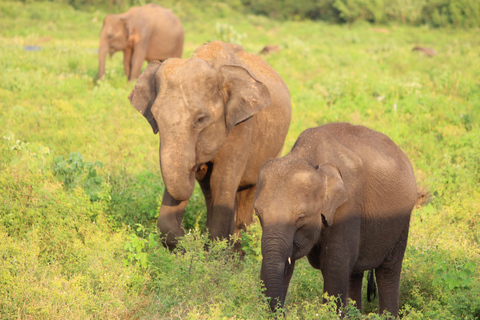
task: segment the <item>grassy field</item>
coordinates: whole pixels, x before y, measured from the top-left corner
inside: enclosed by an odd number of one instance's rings
[[[170,254],[158,244],[155,222],[164,188],[158,164],[158,136],[153,135],[148,122],[131,107],[127,98],[135,83],[128,83],[123,73],[122,54],[117,52],[107,63],[105,79],[97,82],[97,47],[105,11],[76,11],[70,7],[49,2],[29,3],[1,1],[0,9],[0,319],[104,319],[127,318],[159,319],[261,319],[274,317],[268,310],[259,284],[261,227],[256,222],[242,237],[244,260],[231,253],[226,242],[213,243],[208,253],[202,249],[208,241],[204,233],[205,209],[201,193],[197,187],[186,211],[184,225],[192,230],[181,242],[186,254]],[[247,51],[257,53],[266,45],[278,45],[282,50],[264,57],[286,81],[291,93],[293,108],[292,124],[285,144],[284,153],[289,151],[299,134],[307,128],[335,121],[366,125],[391,137],[411,158],[423,200],[413,213],[401,284],[401,314],[404,319],[480,319],[480,54],[479,30],[434,29],[396,25],[374,26],[364,23],[342,26],[309,21],[281,22],[258,16],[244,15],[224,4],[215,4],[204,10],[183,2],[165,1],[164,5],[173,9],[183,22],[186,33],[185,58],[206,41],[217,40],[240,41]],[[337,317],[331,303],[322,306],[322,275],[303,258],[296,269],[287,298],[286,319],[329,319]],[[365,303],[363,317],[350,307],[344,311],[352,318],[378,319],[375,303]],[[433,59],[411,50],[416,45],[433,47],[438,53]]]

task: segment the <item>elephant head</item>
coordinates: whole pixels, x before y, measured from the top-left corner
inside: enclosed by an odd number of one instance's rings
[[[128,41],[128,32],[127,23],[126,19],[118,15],[107,15],[104,20],[102,29],[100,35],[100,41],[98,54],[99,60],[99,67],[98,78],[101,79],[105,72],[105,63],[107,52],[111,56],[118,51],[123,50],[127,47]]]
[[[204,60],[199,58],[183,59],[170,58],[162,64],[157,61],[150,62],[139,78],[135,87],[129,97],[132,105],[147,118],[155,133],[160,132],[160,163],[162,174],[167,190],[173,198],[179,201],[187,200],[193,192],[196,172],[202,164],[212,160],[225,142],[227,136],[234,126],[250,118],[270,104],[270,94],[266,86],[254,77],[250,71],[238,65],[223,65],[216,69]]]
[[[347,201],[347,195],[341,175],[337,167],[329,164],[324,164],[314,167],[302,159],[296,159],[287,155],[283,158],[270,160],[262,168],[259,174],[255,204],[255,211],[260,220],[263,230],[261,246],[263,258],[261,272],[261,279],[266,289],[266,296],[271,298],[270,305],[273,311],[277,306],[283,307],[290,279],[292,275],[295,261],[307,254],[319,240],[322,228],[332,226],[334,219],[334,214],[338,207]]]

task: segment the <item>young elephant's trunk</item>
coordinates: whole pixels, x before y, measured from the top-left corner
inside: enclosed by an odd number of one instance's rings
[[[274,311],[278,307],[283,308],[285,298],[283,290],[284,286],[284,282],[285,264],[281,262],[273,264],[265,263],[265,257],[262,263],[261,274],[261,279],[266,289],[265,291],[265,295],[270,298],[269,304],[272,311]]]
[[[267,297],[271,298],[270,302],[270,306],[273,312],[278,307],[283,308],[289,283],[290,279],[289,274],[293,273],[292,256],[293,239],[286,239],[283,237],[272,237],[264,232],[262,239],[262,252],[263,258],[261,272],[261,279],[266,289],[265,293]],[[280,233],[283,235],[286,233]]]

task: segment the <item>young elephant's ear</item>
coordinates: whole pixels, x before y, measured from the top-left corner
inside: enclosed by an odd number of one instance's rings
[[[224,88],[226,89],[228,98],[225,108],[226,112],[226,123],[227,131],[229,131],[237,124],[248,119],[258,112],[270,105],[271,101],[270,93],[267,87],[250,73],[247,69],[240,66],[232,65],[225,65],[220,68],[220,72],[224,80]]]
[[[322,218],[323,224],[327,227],[331,226],[333,223],[334,214],[338,207],[347,201],[348,199],[347,195],[341,174],[339,170],[336,166],[329,164],[320,164],[317,169],[320,174],[322,178],[325,182],[324,188],[325,192],[322,198]]]
[[[132,106],[136,109],[147,119],[151,126],[155,135],[158,131],[158,127],[153,115],[151,111],[152,106],[157,96],[157,92],[156,73],[161,64],[161,61],[151,61],[146,68],[142,73],[139,78],[134,88],[128,97],[130,101]]]

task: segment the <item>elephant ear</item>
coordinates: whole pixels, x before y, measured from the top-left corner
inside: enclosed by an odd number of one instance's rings
[[[250,71],[243,67],[235,65],[224,65],[220,67],[220,72],[224,80],[224,86],[228,96],[225,108],[227,133],[236,125],[248,119],[270,105],[271,101],[270,93],[267,87],[250,73]]]
[[[331,226],[333,224],[334,214],[338,207],[340,206],[348,200],[347,194],[345,188],[341,174],[339,170],[336,166],[329,164],[322,164],[318,166],[317,170],[321,176],[322,179],[324,179],[324,193],[322,196],[321,194],[323,207],[321,212],[323,224],[327,227]]]
[[[156,73],[161,64],[161,61],[151,61],[146,68],[142,73],[139,78],[134,88],[128,97],[130,101],[132,106],[137,110],[147,119],[151,126],[155,135],[158,131],[158,127],[155,119],[151,110],[157,96],[157,89]]]

